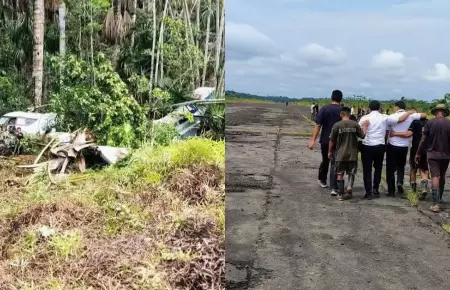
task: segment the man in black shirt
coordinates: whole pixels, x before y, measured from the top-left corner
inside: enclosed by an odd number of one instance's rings
[[[430,210],[436,213],[441,211],[440,204],[444,191],[446,174],[450,161],[450,122],[447,118],[450,112],[445,105],[440,104],[431,110],[431,113],[435,115],[435,118],[428,121],[424,127],[421,140],[419,144],[415,159],[416,159],[416,163],[420,163],[422,158],[420,152],[425,149],[427,153],[428,163],[430,173],[432,180],[432,190],[433,204],[430,208]]]
[[[318,179],[319,185],[323,188],[327,187],[327,176],[330,171],[330,182],[329,186],[331,189],[331,195],[337,196],[337,189],[336,176],[334,172],[334,160],[328,158],[329,142],[329,138],[333,125],[341,120],[341,104],[343,97],[343,93],[339,90],[332,91],[331,104],[322,107],[319,111],[316,117],[316,125],[311,139],[308,145],[308,149],[312,150],[320,131],[321,133],[319,140],[320,144],[322,157],[322,161],[319,168]],[[331,163],[332,170],[329,171],[330,161]]]
[[[414,120],[410,126],[408,132],[397,132],[391,131],[389,136],[396,136],[408,138],[412,136],[412,145],[410,151],[410,157],[409,161],[410,165],[410,181],[411,189],[415,192],[417,192],[417,186],[416,181],[417,171],[419,170],[421,177],[421,181],[420,186],[421,194],[419,198],[421,200],[425,200],[428,190],[428,180],[429,176],[428,169],[428,165],[426,152],[423,148],[419,153],[420,157],[420,161],[416,163],[415,159],[418,149],[420,141],[422,137],[422,132],[424,127],[428,120],[426,119]],[[413,110],[417,112],[414,108]]]

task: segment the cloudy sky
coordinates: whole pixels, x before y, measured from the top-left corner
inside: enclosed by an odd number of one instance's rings
[[[380,99],[391,99],[401,96],[431,100],[450,92],[450,37],[448,32],[450,28],[450,0],[373,0],[369,1],[353,0],[226,0],[226,89],[263,95],[282,95],[292,97],[328,97],[333,89],[341,89],[345,95],[361,94]]]

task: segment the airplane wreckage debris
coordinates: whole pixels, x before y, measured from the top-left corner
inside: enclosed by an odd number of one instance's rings
[[[100,146],[95,143],[95,137],[91,131],[85,129],[81,131],[79,130],[72,133],[51,133],[46,136],[51,139],[36,158],[33,164],[29,165],[19,165],[18,168],[33,169],[35,174],[27,181],[27,183],[31,180],[33,176],[47,172],[52,183],[56,183],[67,178],[69,171],[75,171],[84,172],[89,168],[97,168],[109,165],[114,164],[129,153],[128,148],[121,148],[106,146]],[[50,159],[43,162],[39,162],[47,151],[49,151]]]

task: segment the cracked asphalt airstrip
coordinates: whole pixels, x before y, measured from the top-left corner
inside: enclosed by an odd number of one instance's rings
[[[341,202],[329,196],[328,190],[317,186],[317,169],[321,158],[317,147],[311,152],[306,146],[314,125],[307,119],[309,108],[280,104],[241,104],[227,104],[226,167],[227,172],[226,181],[227,190],[226,205],[226,253],[227,289],[366,289],[434,289],[450,289],[450,236],[435,223],[446,220],[434,215],[427,216],[409,205],[407,201],[384,197],[370,201],[363,200],[362,176],[359,172],[355,183],[354,200]],[[448,190],[445,194],[450,201],[450,194]]]

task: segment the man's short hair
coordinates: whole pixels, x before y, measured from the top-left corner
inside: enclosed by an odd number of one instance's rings
[[[350,115],[351,111],[352,110],[348,107],[342,107],[340,111],[342,115],[343,114],[346,115]]]
[[[398,101],[396,102],[395,102],[394,106],[398,107],[399,108],[404,110],[406,109],[406,105],[404,101]]]
[[[381,105],[379,101],[373,100],[375,101],[371,101],[369,104],[369,109],[372,111],[378,111],[381,107]]]
[[[341,102],[343,98],[343,94],[342,91],[338,90],[334,90],[332,93],[331,98],[332,101],[340,103]]]

